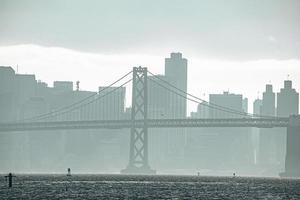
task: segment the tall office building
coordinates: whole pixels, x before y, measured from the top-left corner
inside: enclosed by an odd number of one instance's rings
[[[171,53],[171,57],[165,59],[165,75],[170,84],[174,85],[176,87],[185,92],[187,91],[187,59],[183,58],[181,53]],[[171,95],[169,101],[170,111],[172,115],[172,118],[185,118],[186,116],[186,99],[182,98],[175,94],[169,94]]]
[[[24,103],[32,97],[36,96],[36,90],[37,82],[34,74],[16,74],[15,77],[15,88],[17,103],[18,108],[20,109]]]
[[[166,91],[167,90],[156,83],[161,81],[159,79],[166,81],[167,81],[165,76],[161,75],[157,75],[153,76],[148,76],[148,118],[157,118],[155,119],[164,118],[171,118],[168,107],[169,105],[168,101],[169,97],[168,98],[169,93]]]
[[[94,137],[93,137],[97,144],[97,155],[96,155],[101,164],[101,168],[114,168],[114,170],[118,170],[119,168],[114,166],[126,166],[128,159],[128,152],[129,146],[128,142],[129,140],[130,134],[123,134],[125,130],[103,130],[101,134],[94,134]],[[96,98],[100,98],[99,99],[96,104],[96,112],[100,116],[96,117],[101,120],[121,120],[125,118],[125,107],[126,87],[107,87],[103,86],[99,88],[99,92]]]
[[[293,87],[292,89],[292,81],[290,80],[285,80],[284,83],[284,88],[280,89],[280,91],[277,95],[277,116],[280,117],[288,117],[291,115],[298,114],[299,112],[299,95]],[[276,147],[278,151],[277,152],[277,158],[283,169],[284,165],[287,139],[286,130],[282,128],[281,127],[278,134],[276,134]],[[290,136],[289,140],[293,140],[292,136],[291,138]]]
[[[284,82],[284,86],[277,95],[277,116],[280,117],[287,117],[290,115],[296,114],[296,116],[299,112],[299,95],[293,87],[292,89],[292,81],[290,80],[285,80]]]
[[[268,84],[266,86],[266,90],[263,94],[262,104],[261,111],[261,115],[270,116],[275,116],[275,92],[274,94],[272,85]]]
[[[268,166],[276,164],[276,145],[275,138],[276,132],[275,134],[274,129],[260,129],[259,146],[259,150],[258,161],[261,166]],[[260,111],[260,115],[267,116],[275,116],[275,92],[274,94],[272,85],[268,84],[267,83],[266,88],[266,89],[263,95],[262,103]]]
[[[231,109],[239,112],[243,112],[244,111],[243,106],[243,99],[242,95],[238,94],[232,94],[228,92],[223,92],[223,94],[210,94],[209,97],[209,103],[213,105],[217,105]],[[218,118],[239,118],[243,117],[242,115],[238,115],[233,113],[227,112],[221,111],[223,110],[213,109],[209,109],[209,117],[217,119]]]
[[[187,60],[183,58],[181,53],[171,53],[170,58],[165,58],[165,75],[148,76],[148,118],[186,118],[186,100],[183,98],[163,88],[166,87],[175,90],[163,81],[173,85],[186,93],[187,89]],[[153,166],[157,169],[164,167],[172,168],[176,168],[176,166],[169,162],[182,163],[177,159],[183,156],[184,143],[185,139],[185,133],[183,129],[166,129],[149,129],[149,146],[150,156],[149,158]],[[158,82],[164,85],[163,87],[154,82]]]
[[[251,136],[249,128],[212,128],[211,130],[216,136],[215,140],[215,144],[212,150],[215,154],[215,165],[225,167],[222,169],[226,168],[239,167],[240,170],[246,169],[253,161],[253,153],[251,150]],[[246,108],[245,101],[243,105],[243,96],[240,94],[232,94],[228,92],[224,92],[223,94],[209,94],[209,103],[212,105],[217,105],[231,109],[240,112],[244,112]],[[209,114],[209,118],[215,118],[213,119],[224,118],[240,118],[245,117],[242,115],[234,114],[211,108]]]
[[[10,67],[8,67],[0,66],[0,111],[1,109],[0,116],[0,122],[11,121],[16,117],[15,103],[16,103],[14,88],[15,86],[15,71]]]
[[[14,89],[15,79],[15,71],[10,67],[8,67],[0,66],[0,122],[5,122],[14,120],[16,116],[16,105]],[[11,169],[11,165],[13,154],[12,156],[13,145],[12,147],[13,142],[13,138],[11,134],[0,134],[0,172],[3,171],[9,170],[10,167]]]
[[[165,58],[165,77],[168,82],[182,91],[185,92],[187,91],[187,59],[183,58],[181,53],[171,53],[170,58]],[[175,167],[179,168],[180,163],[184,163],[182,161],[184,154],[184,148],[186,140],[186,134],[184,128],[180,128],[176,129],[167,129],[166,132],[168,132],[167,147],[168,157],[170,161],[169,165]],[[171,118],[186,118],[186,99],[168,91],[168,116]],[[184,93],[183,96],[187,96]]]
[[[243,98],[242,103],[243,112],[248,113],[248,98]]]

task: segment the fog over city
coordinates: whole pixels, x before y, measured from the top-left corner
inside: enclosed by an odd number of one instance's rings
[[[299,101],[300,81],[300,1],[296,0],[155,0],[150,1],[138,0],[116,1],[92,0],[88,1],[68,0],[33,1],[0,0],[0,173],[14,172],[23,173],[65,173],[68,167],[75,173],[152,174],[224,175],[300,177],[300,136]]]

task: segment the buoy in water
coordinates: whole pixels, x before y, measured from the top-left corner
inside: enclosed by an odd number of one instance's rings
[[[8,185],[10,189],[12,187],[13,177],[17,177],[11,174],[13,173],[9,173],[6,177],[5,175],[6,180],[8,177],[8,183],[10,185]]]

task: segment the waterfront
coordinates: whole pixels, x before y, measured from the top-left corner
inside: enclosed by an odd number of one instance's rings
[[[73,175],[69,177],[62,175],[17,175],[14,181],[13,188],[8,188],[3,175],[0,182],[0,199],[273,199],[300,199],[300,179],[259,178],[235,177],[219,177],[175,176],[138,176],[116,175]]]

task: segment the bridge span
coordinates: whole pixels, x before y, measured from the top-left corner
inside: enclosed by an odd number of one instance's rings
[[[146,124],[147,128],[160,128],[193,127],[250,127],[263,128],[284,127],[288,127],[289,123],[289,118],[233,118],[229,119],[225,118],[223,119],[158,119],[136,120],[99,120],[77,121],[34,122],[18,123],[4,123],[0,124],[0,132],[25,131],[52,130],[92,129],[119,129],[130,128],[133,126],[138,127],[142,127]]]

